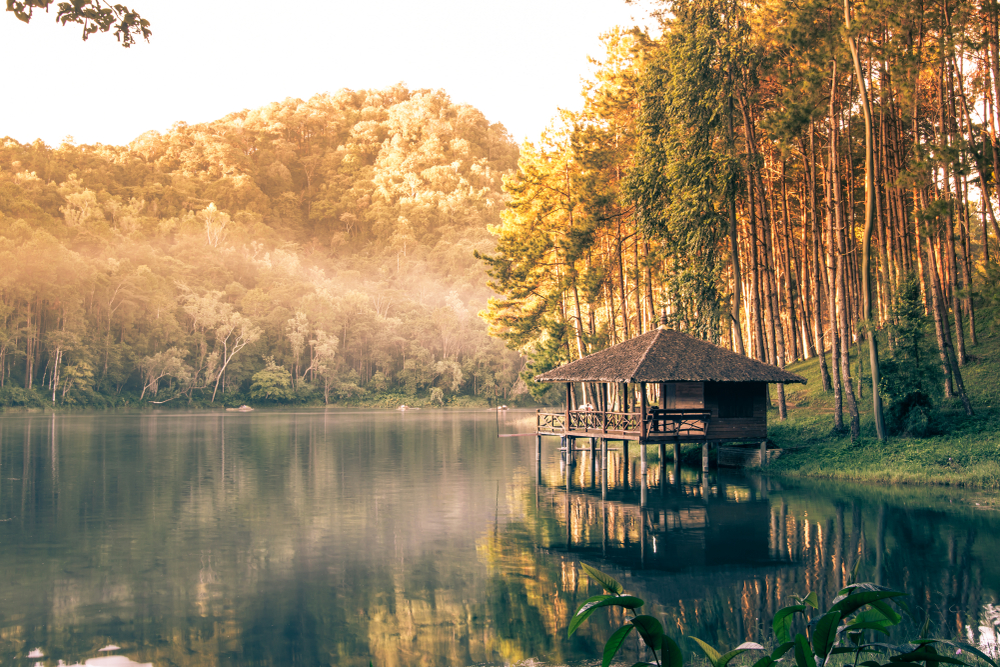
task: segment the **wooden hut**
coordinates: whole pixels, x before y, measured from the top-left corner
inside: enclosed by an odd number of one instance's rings
[[[671,329],[662,323],[659,328],[604,350],[536,376],[537,381],[566,383],[566,406],[563,412],[538,411],[535,434],[562,436],[570,445],[574,439],[637,441],[641,444],[674,442],[675,448],[684,442],[700,442],[706,445],[706,461],[708,443],[765,443],[767,436],[767,384],[772,383],[806,383],[805,378]],[[574,385],[585,385],[579,395]]]

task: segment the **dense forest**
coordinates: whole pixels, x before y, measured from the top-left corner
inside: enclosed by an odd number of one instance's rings
[[[723,0],[674,0],[663,5],[661,36],[617,30],[606,36],[607,53],[596,63],[582,112],[564,112],[538,142],[522,147],[518,174],[507,183],[511,200],[497,228],[498,250],[484,256],[496,292],[486,314],[492,331],[529,355],[531,374],[651,329],[665,311],[671,326],[779,366],[820,355],[823,385],[835,394],[834,428],[859,433],[859,401],[872,401],[880,438],[943,397],[973,412],[961,375],[977,342],[976,318],[990,317],[997,292],[998,228],[995,167],[1000,163],[1000,66],[997,3],[932,0],[877,3],[808,1],[800,3]],[[773,398],[783,419],[786,401],[779,385]]]
[[[524,389],[518,378],[522,357],[488,336],[477,314],[489,293],[474,251],[489,252],[496,243],[487,231],[504,207],[501,178],[515,169],[518,152],[502,125],[489,123],[477,109],[452,103],[443,91],[411,91],[401,87],[318,95],[307,101],[292,99],[199,125],[178,124],[167,133],[147,132],[127,146],[76,146],[70,137],[57,148],[5,139],[0,153],[0,405],[102,405],[271,401],[330,402],[418,395],[437,404],[504,399]]]

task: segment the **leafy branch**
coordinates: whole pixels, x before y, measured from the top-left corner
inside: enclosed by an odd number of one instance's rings
[[[67,2],[58,2],[56,20],[63,25],[70,23],[80,24],[83,28],[82,37],[85,42],[94,33],[111,31],[122,45],[127,48],[134,44],[137,36],[148,41],[151,35],[150,24],[136,12],[121,4],[112,5],[104,0],[71,0]],[[25,23],[30,22],[35,9],[43,9],[47,12],[53,0],[7,0],[7,11],[13,12],[18,19]]]
[[[991,667],[999,667],[994,660],[974,646],[962,642],[925,638],[901,645],[865,641],[866,633],[889,636],[891,628],[901,623],[902,617],[896,606],[908,613],[908,609],[901,599],[904,593],[869,583],[852,583],[839,591],[830,608],[816,619],[809,620],[810,610],[820,611],[815,592],[794,600],[798,603],[779,610],[772,619],[772,627],[778,646],[770,653],[756,660],[752,667],[775,667],[790,651],[796,667],[828,667],[835,655],[849,655],[853,667],[905,667],[912,663],[924,663],[925,667],[970,664],[956,657],[938,652],[938,648],[953,647],[959,656],[964,652],[978,657]],[[573,634],[598,608],[618,606],[631,612],[632,617],[607,640],[603,652],[602,667],[609,667],[626,639],[633,630],[637,630],[642,641],[652,653],[655,662],[638,662],[632,667],[683,667],[683,655],[678,644],[666,634],[659,619],[635,613],[645,604],[642,599],[624,594],[623,586],[611,577],[585,564],[581,564],[588,576],[600,584],[608,593],[588,598],[570,620],[569,635]],[[727,667],[736,656],[751,650],[764,651],[764,646],[746,641],[725,654],[697,637],[690,637],[699,647],[713,667]],[[791,633],[799,614],[809,621],[806,633]]]

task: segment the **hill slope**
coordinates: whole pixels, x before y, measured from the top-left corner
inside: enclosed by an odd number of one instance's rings
[[[429,393],[439,400],[462,394],[491,398],[511,393],[520,361],[487,336],[475,313],[489,292],[472,250],[490,250],[492,241],[485,227],[497,222],[504,202],[500,178],[515,168],[518,152],[505,129],[469,106],[452,104],[444,92],[392,87],[384,90],[348,91],[280,102],[199,125],[178,124],[168,133],[147,132],[127,146],[22,145],[7,138],[0,149],[0,301],[0,404],[100,403],[172,398],[242,400],[349,398],[372,392]]]

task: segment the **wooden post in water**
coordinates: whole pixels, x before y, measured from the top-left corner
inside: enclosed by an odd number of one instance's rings
[[[571,482],[571,473],[572,455],[573,457],[571,440],[567,438],[567,446],[565,449],[565,483],[567,494],[569,493]]]
[[[535,439],[536,451],[536,485],[540,485],[542,480],[541,471],[541,448],[542,436],[536,433]]]
[[[640,507],[643,508],[647,506],[647,489],[648,485],[647,480],[647,470],[646,443],[640,440]],[[640,516],[643,514],[640,511]]]
[[[602,501],[607,499],[608,479],[607,452],[607,440],[602,440],[603,458],[603,463],[601,471],[601,495]]]
[[[767,465],[768,461],[767,456],[767,440],[765,439],[760,442],[760,467],[762,468]]]

